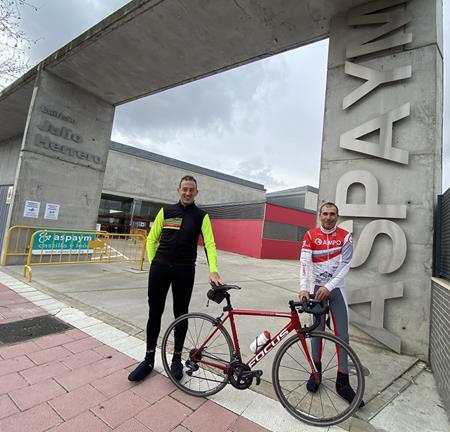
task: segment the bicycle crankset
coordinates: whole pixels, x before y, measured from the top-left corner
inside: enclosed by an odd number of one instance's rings
[[[249,366],[239,361],[235,361],[230,364],[228,370],[228,374],[229,382],[236,388],[241,390],[249,388],[253,382],[253,378],[256,378],[257,385],[261,384],[260,383],[260,378],[262,374],[261,370],[252,371]]]

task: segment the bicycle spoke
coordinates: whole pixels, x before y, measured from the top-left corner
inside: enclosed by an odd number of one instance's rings
[[[289,391],[288,390],[288,395],[291,394],[299,388],[303,386],[303,384],[307,381],[305,380],[304,379],[303,383],[302,383],[298,385],[293,389]],[[291,380],[289,381],[293,381],[295,380]]]
[[[206,396],[214,394],[225,386],[228,381],[228,376],[222,372],[231,361],[232,353],[234,349],[232,340],[225,328],[215,326],[215,319],[207,315],[199,313],[185,315],[174,321],[167,330],[163,338],[162,354],[163,364],[173,383],[182,390],[189,394],[196,396]],[[184,376],[179,382],[171,375],[168,357],[172,349],[172,344],[177,350],[181,351]],[[211,364],[202,363],[204,362],[211,362]]]
[[[300,404],[306,397],[306,395],[307,397],[309,393],[310,394],[309,392],[305,392],[305,393],[302,399],[296,404],[296,408],[298,408]]]
[[[310,371],[309,371],[301,364],[289,353],[287,353],[289,357],[297,363],[305,372],[310,373],[312,372]]]
[[[273,384],[278,398],[283,405],[293,416],[314,426],[330,426],[348,418],[358,408],[364,385],[361,365],[352,350],[337,337],[329,333],[317,331],[312,333],[305,346],[301,345],[300,339],[296,335],[285,342],[275,356],[273,372]],[[345,400],[340,397],[335,389],[336,376],[340,366],[339,361],[346,361],[342,356],[347,356],[348,360],[353,362],[355,373],[349,375],[353,387],[356,391],[357,396],[355,401],[351,404],[347,404]],[[309,362],[309,354],[316,361],[320,361],[322,365],[321,374],[321,379],[316,392],[308,391],[306,384],[309,380],[313,371]]]
[[[198,333],[197,332],[198,336],[195,346],[198,346],[199,339],[202,331],[203,330],[203,326],[205,323],[205,321],[202,321],[201,327],[199,332]]]
[[[328,367],[332,360],[333,361],[336,357],[336,352],[334,352],[334,355],[329,359],[328,363],[324,366],[323,367],[323,372],[327,371]],[[325,352],[325,349],[324,350]]]
[[[299,380],[299,379],[280,379],[280,382],[291,382],[289,381],[298,382]],[[305,379],[302,379],[304,380],[300,380],[301,381],[304,383],[305,383],[309,380]]]
[[[303,367],[302,366],[303,371],[301,369],[295,368],[290,366],[282,365],[281,367],[285,369],[288,369],[294,371],[300,372],[304,373],[303,372],[304,371],[309,374],[310,372],[308,371]]]
[[[325,416],[324,408],[322,399],[322,395],[320,394],[323,393],[319,391],[320,403],[320,405],[322,409],[322,416]]]
[[[206,371],[207,370],[203,369],[204,379],[207,383],[208,387],[208,389],[210,389],[209,382],[209,380],[206,375]]]
[[[309,408],[308,413],[312,412],[311,411],[312,404],[313,398],[313,393],[309,393],[311,394],[311,399]]]
[[[331,403],[337,414],[339,414],[339,412],[336,407],[328,392],[326,390],[325,392],[327,395]],[[336,394],[336,392],[332,390],[330,391],[335,394]],[[326,389],[328,389],[328,387],[326,386],[323,387]]]
[[[189,341],[192,346],[194,347],[197,345],[194,342],[194,337],[192,335],[191,329],[188,328],[187,335],[189,335]],[[177,342],[182,342],[178,340],[177,340]]]
[[[329,381],[335,382],[336,380],[336,376],[332,377],[325,377],[327,378],[322,377],[322,382]]]

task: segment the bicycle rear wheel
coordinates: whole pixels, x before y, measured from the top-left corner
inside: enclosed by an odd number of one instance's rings
[[[310,334],[304,341],[305,345],[304,350],[300,337],[296,335],[287,340],[279,350],[274,360],[272,372],[273,383],[278,399],[291,415],[311,425],[318,426],[330,426],[341,422],[347,419],[358,409],[364,393],[364,378],[362,366],[357,356],[350,346],[334,335],[325,332],[317,331]],[[347,357],[349,365],[349,382],[356,394],[351,404],[339,396],[335,388],[336,377],[339,365],[339,347],[343,350]],[[313,392],[308,391],[306,385],[312,371],[306,352],[312,357],[312,342],[314,338],[322,347],[322,354],[321,358],[322,370],[321,382],[317,391]]]
[[[231,361],[234,350],[232,340],[226,329],[222,327],[218,329],[216,320],[208,315],[200,313],[189,313],[180,317],[170,324],[164,335],[161,348],[162,361],[167,374],[174,384],[185,393],[195,396],[207,396],[217,393],[228,383],[228,376],[226,370]],[[183,378],[179,381],[171,374],[170,363],[175,350],[181,353],[183,368]],[[224,372],[220,367],[226,368]],[[182,338],[185,331],[186,336]]]

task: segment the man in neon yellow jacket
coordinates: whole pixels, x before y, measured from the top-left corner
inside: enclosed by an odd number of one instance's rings
[[[207,213],[196,206],[194,200],[198,193],[197,182],[193,176],[184,176],[181,180],[177,191],[180,199],[178,203],[162,207],[157,215],[147,239],[147,256],[151,265],[150,269],[148,291],[149,317],[147,325],[147,350],[146,357],[128,377],[129,381],[140,381],[150,374],[153,368],[156,345],[161,325],[161,317],[164,310],[166,297],[170,286],[172,286],[173,302],[173,310],[175,318],[187,313],[194,283],[198,239],[201,234],[204,241],[210,273],[209,280],[217,285],[224,284],[218,272],[216,249],[210,219]],[[171,369],[174,377],[181,379],[183,375],[183,367],[181,361],[181,352],[175,352],[172,360]],[[179,333],[176,340],[184,340],[187,329],[177,328]]]

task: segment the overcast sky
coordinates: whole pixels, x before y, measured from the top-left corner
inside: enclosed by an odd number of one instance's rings
[[[318,186],[326,75],[328,41],[323,41],[263,60],[118,107],[115,116],[112,139],[133,146],[261,183],[270,191],[305,185]],[[31,38],[38,40],[31,50],[29,62],[32,66],[129,1],[125,0],[29,0],[38,9],[25,8],[22,17],[23,28]],[[450,97],[446,96],[444,110],[444,190],[450,186]],[[450,0],[444,0],[444,60],[450,58]],[[450,63],[445,60],[446,86],[450,81]]]

